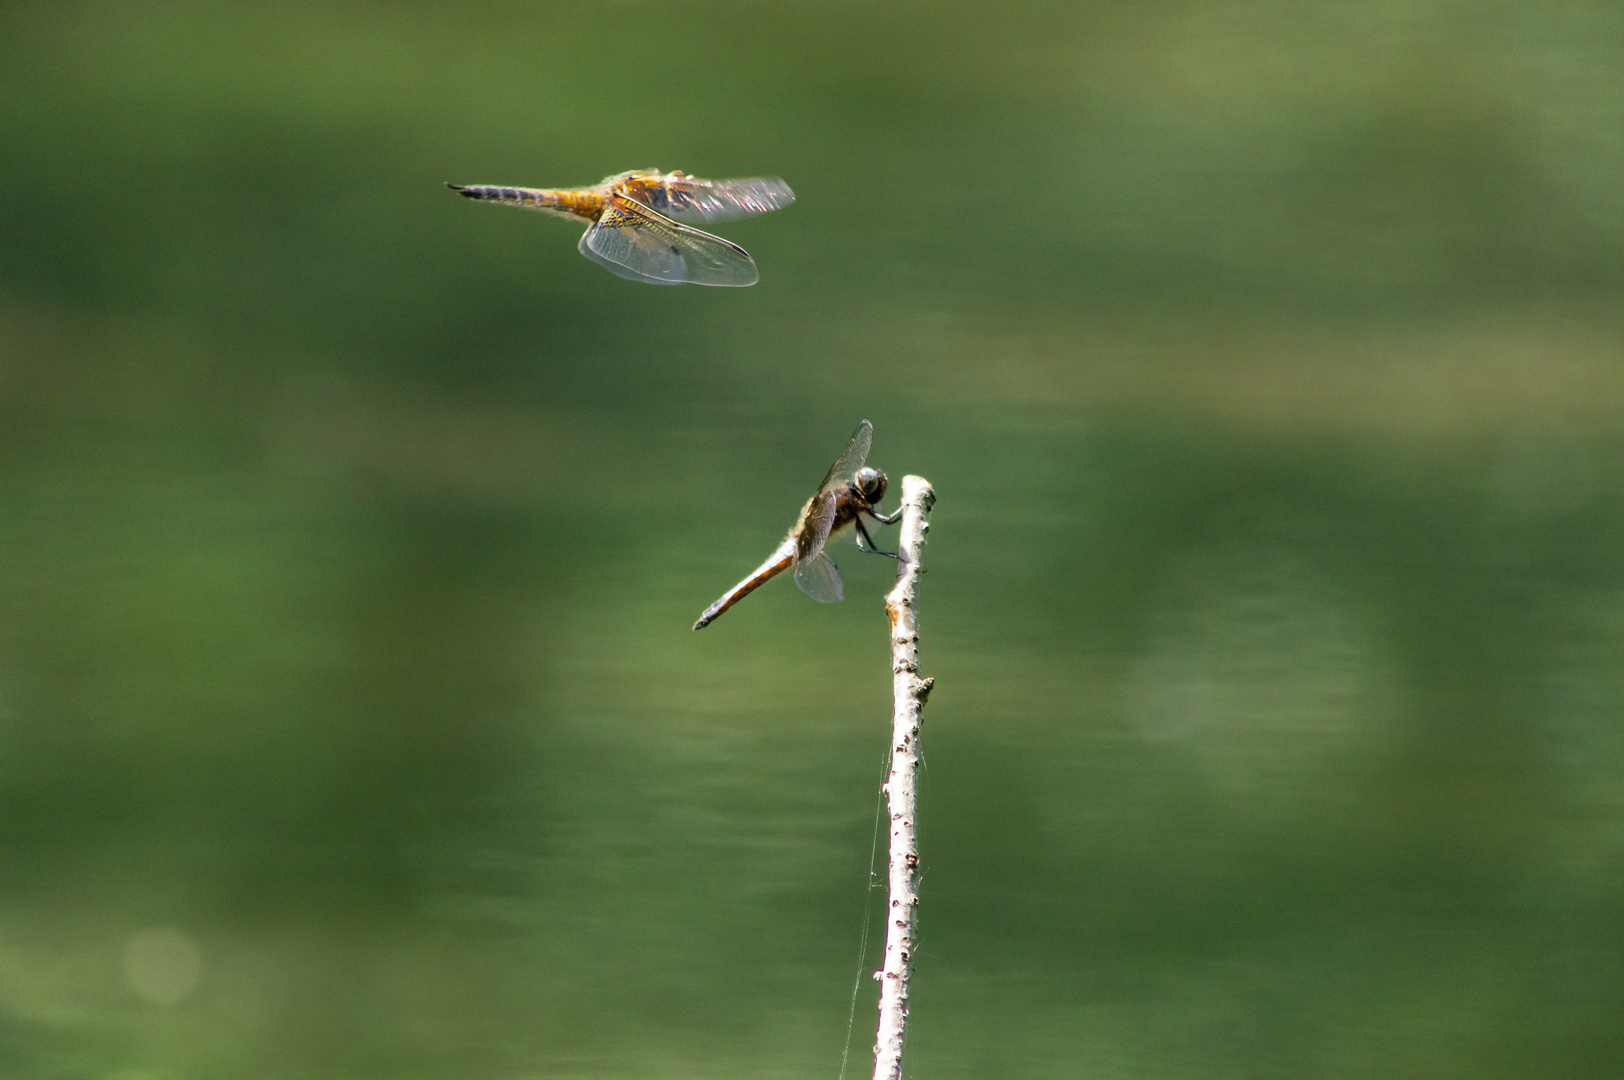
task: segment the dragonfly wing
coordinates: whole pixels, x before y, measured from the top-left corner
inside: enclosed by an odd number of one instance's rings
[[[715,181],[683,176],[666,176],[655,183],[643,185],[628,184],[627,193],[668,218],[686,223],[709,223],[733,220],[754,214],[769,212],[788,206],[794,201],[794,193],[784,181],[776,177],[760,177]]]
[[[838,487],[852,481],[865,462],[871,445],[873,431],[871,423],[865,419],[860,422],[843,450],[819,486],[820,491],[833,487]]]
[[[678,259],[671,264],[654,265],[652,274],[647,259],[639,263],[641,269],[630,266],[598,252],[594,245],[604,242],[604,238],[597,235],[601,222],[590,226],[577,247],[583,256],[625,279],[656,285],[681,285],[687,282],[685,265]]]
[[[613,195],[600,218],[583,236],[579,246],[582,254],[624,278],[656,284],[694,284],[740,287],[754,284],[759,278],[757,267],[746,251],[726,240],[675,222],[623,195]]]
[[[843,600],[843,584],[835,566],[826,554],[820,551],[813,559],[799,563],[794,574],[795,583],[804,593],[821,603],[831,603]]]
[[[796,543],[796,560],[798,564],[811,561],[821,552],[830,533],[837,512],[837,501],[833,491],[821,491],[812,498],[803,512],[803,518],[792,535]]]

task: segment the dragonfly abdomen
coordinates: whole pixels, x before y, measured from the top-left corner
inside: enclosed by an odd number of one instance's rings
[[[600,193],[590,190],[570,190],[536,189],[480,185],[464,186],[447,183],[447,186],[469,198],[523,207],[596,222],[603,212],[604,200]]]
[[[709,624],[744,597],[775,576],[789,569],[795,562],[795,549],[793,536],[786,539],[774,553],[748,577],[736,585],[704,611],[692,628],[697,630]]]

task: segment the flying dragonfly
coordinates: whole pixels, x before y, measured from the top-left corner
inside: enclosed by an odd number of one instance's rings
[[[760,567],[707,608],[693,626],[694,631],[706,626],[749,593],[782,572],[794,568],[794,581],[803,592],[823,604],[843,600],[843,586],[839,573],[824,549],[827,542],[851,528],[852,538],[867,542],[867,550],[895,558],[894,554],[879,551],[861,519],[865,515],[883,524],[895,523],[902,513],[901,509],[884,516],[879,507],[888,483],[884,471],[864,467],[874,431],[868,420],[862,420],[784,540]]]
[[[665,173],[652,169],[619,173],[588,189],[555,189],[446,185],[466,197],[522,207],[590,223],[578,246],[584,256],[626,279],[660,285],[693,284],[734,287],[752,286],[760,279],[756,263],[741,246],[693,227],[692,223],[722,222],[779,209],[795,201],[793,192],[782,179],[771,177],[710,181],[677,172]]]

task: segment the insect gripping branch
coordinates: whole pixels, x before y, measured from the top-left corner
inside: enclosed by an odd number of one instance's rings
[[[924,539],[935,494],[929,482],[911,474],[902,480],[903,500],[897,584],[885,599],[891,630],[894,707],[890,774],[885,786],[889,813],[889,888],[886,943],[883,968],[875,974],[881,983],[874,1080],[901,1080],[908,1010],[907,1005],[917,921],[919,860],[916,835],[917,776],[922,709],[933,685],[933,679],[920,677],[918,663],[918,631],[915,604]]]

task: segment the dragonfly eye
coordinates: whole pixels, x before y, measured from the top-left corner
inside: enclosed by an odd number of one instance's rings
[[[860,469],[856,479],[860,490],[866,500],[871,504],[876,504],[880,502],[886,490],[887,482],[885,474],[880,470],[869,468]]]

